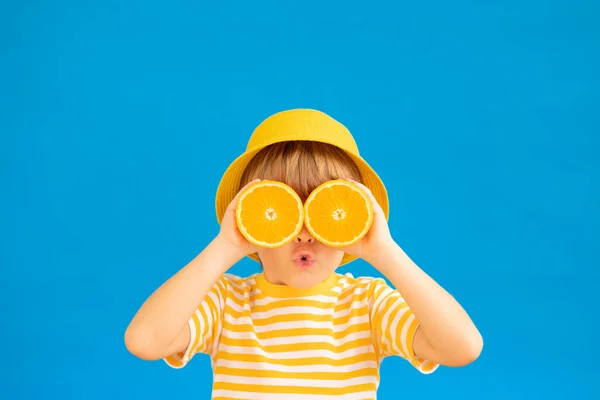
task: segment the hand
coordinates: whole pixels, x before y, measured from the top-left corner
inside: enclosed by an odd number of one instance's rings
[[[346,179],[360,187],[367,195],[371,201],[373,209],[373,222],[371,228],[363,238],[356,243],[341,249],[347,253],[363,259],[372,264],[377,253],[382,251],[384,247],[394,243],[387,222],[385,215],[381,207],[373,195],[370,189],[364,185],[351,179]]]
[[[240,254],[240,258],[258,252],[259,247],[250,243],[240,232],[237,226],[236,217],[236,211],[237,203],[241,193],[250,185],[261,180],[257,179],[250,182],[241,189],[230,203],[227,208],[222,219],[221,224],[220,231],[217,237],[219,239],[229,247],[230,247],[233,253]]]

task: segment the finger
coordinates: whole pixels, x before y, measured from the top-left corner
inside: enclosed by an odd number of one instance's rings
[[[363,190],[365,192],[372,202],[376,212],[382,211],[380,212],[383,213],[383,210],[382,210],[380,205],[377,200],[374,196],[372,192],[368,187],[363,184],[352,179],[346,179],[349,181],[353,183]]]
[[[369,196],[370,197],[374,199],[374,197],[371,190],[366,186],[363,184],[352,179],[346,179],[349,181],[353,183],[358,186],[366,192]]]
[[[260,181],[260,179],[255,179],[255,180],[248,182],[245,186],[241,188],[230,203],[228,209],[233,210],[237,207],[237,202],[240,196],[244,191],[246,189],[251,185],[255,183]]]

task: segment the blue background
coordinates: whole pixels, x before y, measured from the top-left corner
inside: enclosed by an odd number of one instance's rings
[[[592,398],[598,395],[598,249],[600,225],[599,140],[600,3],[593,1],[459,1],[390,2],[284,2],[125,1],[5,1],[0,9],[0,294],[3,367],[0,373],[0,396],[12,399],[210,398],[211,377],[208,357],[198,357],[183,370],[172,370],[162,362],[144,362],[128,354],[123,343],[124,330],[142,301],[161,283],[192,259],[217,232],[213,197],[222,172],[243,149],[253,128],[270,114],[290,107],[319,108],[348,125],[363,154],[386,182],[391,200],[391,230],[401,246],[466,308],[484,335],[485,347],[480,359],[463,369],[442,368],[430,376],[422,376],[401,358],[385,360],[379,398],[516,399]],[[359,260],[345,269],[357,274],[380,275],[371,267]],[[230,271],[244,276],[257,270],[256,263],[245,259]]]

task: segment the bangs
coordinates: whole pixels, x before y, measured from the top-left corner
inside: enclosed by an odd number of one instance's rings
[[[293,188],[304,202],[316,187],[327,181],[337,179],[352,179],[360,182],[362,181],[359,169],[349,156],[342,150],[335,146],[319,142],[297,141],[289,141],[271,145],[263,149],[253,157],[243,173],[240,184],[240,188],[255,179],[280,181]]]

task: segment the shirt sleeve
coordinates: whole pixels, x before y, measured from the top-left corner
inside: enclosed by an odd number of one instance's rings
[[[198,353],[213,355],[217,347],[222,327],[222,318],[224,311],[228,288],[227,277],[224,275],[211,289],[189,319],[188,324],[190,332],[190,340],[187,348],[183,351],[168,356],[163,359],[168,365],[174,368],[182,368]]]
[[[413,338],[419,326],[418,321],[399,292],[389,286],[383,279],[377,278],[372,281],[369,291],[370,297],[370,317],[376,350],[380,358],[394,355],[400,356],[408,361],[419,371],[425,374],[430,374],[438,368],[439,364],[417,357],[413,350]]]

